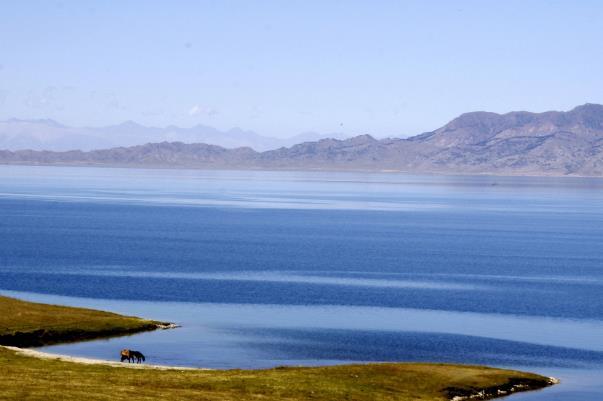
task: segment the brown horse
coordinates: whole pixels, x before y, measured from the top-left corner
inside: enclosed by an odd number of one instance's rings
[[[127,359],[129,363],[133,362],[134,361],[134,357],[131,353],[132,351],[128,349],[124,349],[120,351],[121,362],[123,362]]]
[[[136,361],[136,363],[140,363],[145,361],[145,356],[139,351],[132,350],[126,349],[124,349],[120,351],[121,362],[123,362],[127,359],[129,363],[132,363]]]

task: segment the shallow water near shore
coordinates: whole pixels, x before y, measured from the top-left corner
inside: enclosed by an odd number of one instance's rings
[[[123,347],[143,350],[152,363],[221,368],[254,368],[289,364],[306,365],[377,361],[433,361],[482,364],[528,370],[562,378],[562,384],[544,391],[512,396],[519,400],[602,400],[603,392],[603,179],[569,178],[411,176],[396,174],[207,171],[16,167],[0,167],[0,293],[33,300],[95,308],[179,323],[181,328],[112,339],[41,348],[47,352],[110,359]]]
[[[316,365],[388,361],[427,361],[480,364],[530,371],[563,379],[562,383],[547,390],[514,395],[512,399],[544,400],[599,400],[603,389],[603,359],[600,352],[591,352],[582,347],[584,338],[573,338],[570,334],[586,328],[578,322],[555,319],[532,319],[462,313],[413,310],[323,306],[300,307],[296,306],[203,304],[89,299],[1,290],[2,294],[34,301],[94,308],[175,321],[183,327],[110,339],[41,347],[44,352],[110,360],[117,360],[119,349],[134,348],[144,350],[149,363],[176,366],[223,368],[264,368],[282,365]],[[591,323],[593,340],[600,334],[603,324]],[[540,338],[530,335],[536,326],[542,326]],[[601,345],[592,340],[593,349]],[[377,331],[375,322],[381,322]]]

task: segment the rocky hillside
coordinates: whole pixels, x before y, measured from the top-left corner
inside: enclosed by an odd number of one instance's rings
[[[7,164],[46,164],[216,168],[316,169],[369,170],[391,170],[413,172],[532,175],[574,175],[603,176],[603,105],[587,104],[566,112],[547,112],[543,113],[513,112],[505,114],[478,112],[464,114],[437,130],[405,139],[388,139],[378,140],[366,135],[343,140],[326,139],[298,144],[288,148],[257,152],[250,148],[227,149],[213,145],[167,142],[86,152],[79,151],[61,152],[35,151],[0,151],[0,162]]]

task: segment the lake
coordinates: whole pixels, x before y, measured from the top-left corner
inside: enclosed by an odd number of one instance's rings
[[[160,170],[93,168],[0,166],[0,292],[26,299],[97,308],[179,323],[181,328],[107,340],[43,347],[44,351],[115,360],[120,348],[142,349],[152,363],[221,368],[251,368],[293,364],[308,365],[376,361],[435,361],[485,364],[529,370],[562,378],[562,384],[544,391],[512,396],[517,400],[602,400],[603,392],[603,179],[471,176],[418,176],[389,173]]]

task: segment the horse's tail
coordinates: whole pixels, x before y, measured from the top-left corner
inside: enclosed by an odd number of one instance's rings
[[[142,360],[142,361],[146,361],[145,356],[141,353],[140,352],[140,356]]]

